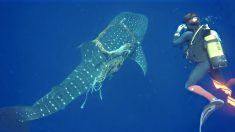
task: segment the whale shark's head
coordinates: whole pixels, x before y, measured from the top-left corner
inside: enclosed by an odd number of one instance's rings
[[[108,50],[115,50],[127,43],[136,44],[141,44],[143,38],[146,32],[148,24],[148,20],[147,17],[141,14],[134,13],[130,12],[122,12],[112,19],[112,20],[107,27],[100,35],[105,34],[105,36],[100,36],[100,41],[103,41],[107,43],[103,43],[104,47]]]
[[[127,29],[131,36],[132,34],[135,38],[137,42],[141,43],[142,40],[146,32],[148,25],[148,21],[147,17],[141,14],[134,13],[128,12],[122,12],[113,19],[110,24],[117,25],[122,25]]]
[[[98,49],[104,53],[122,53],[123,50],[127,51],[128,55],[124,54],[125,58],[130,58],[132,59],[139,64],[145,74],[147,71],[147,64],[146,60],[141,44],[147,29],[148,24],[148,20],[147,17],[141,14],[134,13],[130,12],[122,12],[112,19],[112,20],[109,24],[98,36],[95,40],[93,40],[91,44],[84,44],[83,47],[84,47],[82,51],[84,51],[84,58],[88,58],[90,59],[85,59],[83,60],[88,60],[93,58],[95,56],[94,53],[97,53],[98,56],[100,56],[99,52],[95,52],[95,48],[93,53],[93,49],[92,51],[94,43]],[[101,58],[96,61],[99,62],[104,61],[105,56],[104,58],[100,57]],[[91,57],[86,57],[89,56]]]

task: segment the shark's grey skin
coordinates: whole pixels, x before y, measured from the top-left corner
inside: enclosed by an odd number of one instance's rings
[[[141,45],[142,40],[147,29],[148,22],[147,18],[143,15],[129,12],[123,12],[116,16],[104,30],[99,34],[97,38],[89,42],[84,43],[80,46],[82,55],[82,60],[81,62],[64,81],[57,86],[53,87],[51,91],[34,103],[32,106],[26,107],[18,106],[20,107],[14,107],[4,108],[0,110],[0,114],[1,120],[4,116],[8,115],[10,111],[14,113],[20,122],[25,122],[45,117],[65,108],[71,102],[83,94],[87,94],[93,91],[101,91],[103,81],[109,76],[118,71],[121,66],[122,66],[124,61],[129,58],[137,62],[140,65],[145,75],[147,71],[147,65],[145,57]],[[8,114],[3,115],[4,112]]]

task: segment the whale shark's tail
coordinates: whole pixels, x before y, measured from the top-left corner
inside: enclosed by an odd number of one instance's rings
[[[0,132],[29,132],[29,128],[28,123],[30,122],[25,122],[26,118],[24,115],[25,112],[27,111],[28,107],[5,107],[0,109]]]

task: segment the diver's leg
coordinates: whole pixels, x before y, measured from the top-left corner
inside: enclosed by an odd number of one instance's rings
[[[210,70],[209,74],[213,80],[215,80],[220,83],[222,84],[226,84],[226,82],[222,74],[220,69],[213,69],[215,70]]]
[[[213,83],[216,89],[220,89],[221,90],[226,94],[229,96],[233,95],[232,94],[232,92],[231,88],[235,83],[235,79],[233,78],[229,80],[226,82],[222,75],[221,71],[219,70],[221,69],[215,69],[217,70],[212,70],[210,71],[210,75],[213,81]]]
[[[200,132],[201,132],[201,128],[202,126],[212,113],[216,110],[223,106],[224,102],[224,101],[215,97],[212,97],[212,99],[207,99],[211,102],[209,104],[205,106],[202,112],[200,120]],[[213,70],[210,68],[210,64],[209,67],[210,71],[209,73],[212,78],[215,79],[220,82],[223,83],[225,82],[223,77],[219,70]]]
[[[186,89],[188,89],[188,90],[204,97],[210,101],[213,101],[211,100],[215,99],[215,96],[210,93],[201,87],[202,86],[196,85],[205,75],[206,75],[210,68],[210,66],[209,62],[204,62],[197,64],[197,65],[191,73],[185,85]]]
[[[235,85],[235,78],[233,78],[229,79],[226,83],[226,86],[229,87],[231,87]]]
[[[211,70],[210,72],[210,76],[211,76],[213,80],[215,80],[223,85],[227,86],[229,88],[234,85],[235,85],[235,78],[232,78],[230,79],[226,82],[222,74],[220,69],[215,69],[217,70]]]

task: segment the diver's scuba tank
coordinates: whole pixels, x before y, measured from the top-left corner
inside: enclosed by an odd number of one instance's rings
[[[213,33],[208,26],[209,25],[205,25],[206,27],[205,26],[206,31],[207,31],[205,36],[204,39],[206,45],[205,45],[207,50],[210,62],[211,65],[213,69],[218,69],[224,67],[228,66],[227,65],[227,60],[224,54],[220,39],[216,33]]]

